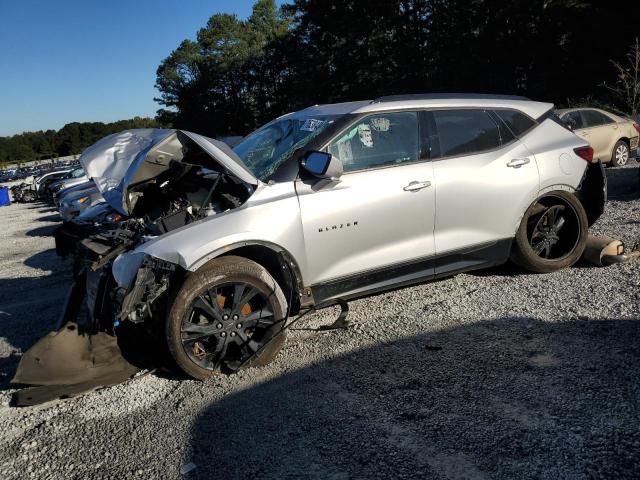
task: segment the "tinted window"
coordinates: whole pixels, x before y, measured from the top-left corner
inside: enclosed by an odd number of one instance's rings
[[[613,120],[601,113],[597,111],[591,110],[585,110],[581,112],[583,117],[585,126],[588,127],[593,127],[602,125],[610,123],[613,123]]]
[[[419,159],[417,112],[403,112],[401,113],[379,113],[366,117],[355,124],[330,144],[329,149],[331,154],[341,160],[345,171],[360,170],[415,161]]]
[[[537,119],[537,122],[540,123],[544,122],[545,120],[549,119],[566,129],[570,131],[570,128],[567,122],[563,120],[556,114],[552,111],[550,111],[545,114]]]
[[[535,121],[531,119],[531,118],[520,112],[512,110],[496,110],[495,112],[500,119],[504,122],[512,133],[517,137],[522,135],[535,126]]]
[[[450,110],[448,111],[437,111],[433,112],[438,135],[439,151],[439,156],[457,156],[471,154],[493,149],[501,146],[499,129],[496,123],[491,117],[489,113],[483,110]]]
[[[492,112],[492,118],[496,123],[498,127],[500,135],[501,144],[506,144],[512,141],[516,138],[515,136],[507,126],[495,113],[496,112]]]
[[[580,129],[585,127],[582,117],[579,111],[577,111],[568,113],[561,118],[568,124],[574,129]]]

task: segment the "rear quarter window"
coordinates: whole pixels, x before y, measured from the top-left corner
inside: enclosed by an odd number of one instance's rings
[[[514,110],[496,110],[494,112],[504,123],[514,136],[520,137],[533,128],[537,124],[534,120],[521,112]]]

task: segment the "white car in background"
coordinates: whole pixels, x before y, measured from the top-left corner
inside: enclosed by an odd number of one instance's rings
[[[630,158],[638,158],[638,143],[640,132],[640,125],[632,120],[614,114],[604,110],[593,108],[576,108],[574,109],[564,109],[556,111],[557,115],[571,127],[577,135],[589,142],[594,150],[594,158],[599,160],[603,163],[615,166],[621,166],[626,164]]]

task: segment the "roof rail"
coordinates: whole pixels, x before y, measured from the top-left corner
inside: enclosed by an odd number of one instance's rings
[[[512,100],[529,101],[529,98],[522,96],[510,95],[488,94],[456,93],[433,93],[429,94],[417,94],[395,95],[383,96],[376,99],[371,103],[381,103],[397,101],[426,100],[462,99],[475,100]]]

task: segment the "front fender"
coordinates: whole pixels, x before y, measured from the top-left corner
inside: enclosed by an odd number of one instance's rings
[[[201,220],[161,236],[138,247],[134,252],[153,257],[178,265],[187,271],[195,271],[207,261],[228,251],[232,245],[259,243],[275,245],[290,253],[304,271],[306,265],[304,251],[304,241],[298,201],[292,185],[282,184],[264,188],[264,193],[258,191],[242,207]]]

